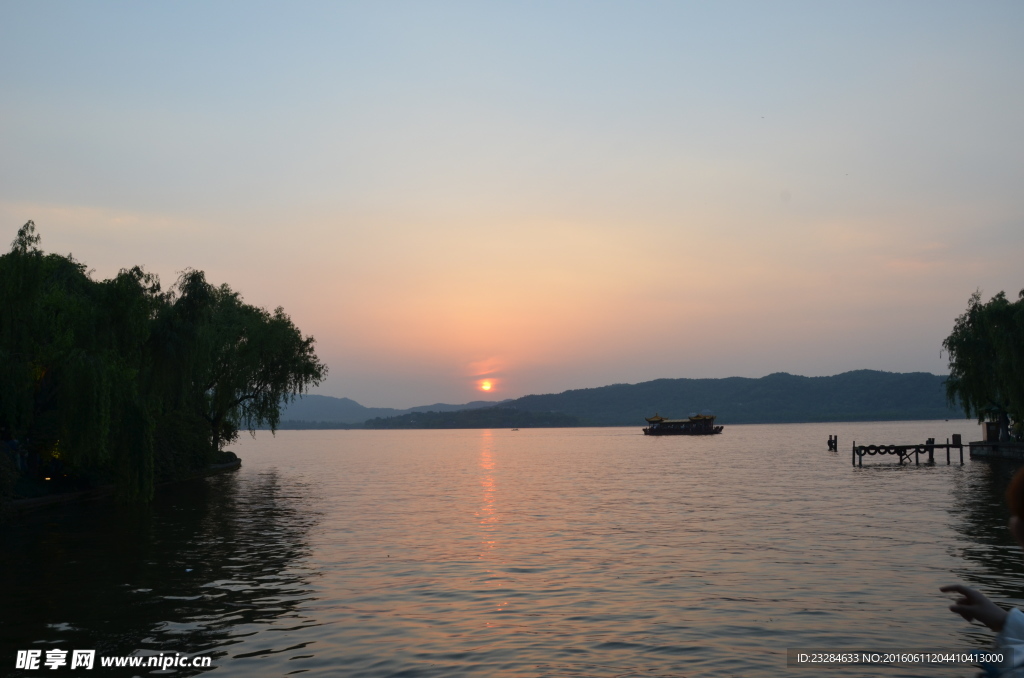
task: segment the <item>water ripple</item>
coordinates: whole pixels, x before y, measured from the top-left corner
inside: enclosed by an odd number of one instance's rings
[[[951,648],[984,647],[991,635],[949,614],[939,586],[956,580],[979,586],[1006,604],[1024,603],[1024,572],[1020,551],[1007,533],[1001,495],[1012,467],[980,463],[913,467],[882,463],[852,469],[847,456],[823,451],[828,434],[864,441],[899,443],[976,431],[968,422],[896,422],[892,423],[728,427],[724,435],[702,439],[649,439],[627,429],[488,431],[290,431],[241,442],[242,471],[164,490],[153,507],[133,512],[103,501],[39,514],[3,531],[0,578],[14,585],[0,602],[0,634],[18,648],[66,645],[110,655],[161,652],[210,653],[218,674],[245,676],[711,676],[782,676],[788,647]],[[969,676],[972,669],[893,670],[889,676]],[[839,676],[874,675],[853,668],[829,672]]]

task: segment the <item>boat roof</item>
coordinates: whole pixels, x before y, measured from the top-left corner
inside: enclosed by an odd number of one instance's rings
[[[667,419],[660,416],[656,413],[654,417],[644,418],[650,423],[686,423],[707,420],[713,421],[716,418],[715,415],[696,415],[683,419]]]

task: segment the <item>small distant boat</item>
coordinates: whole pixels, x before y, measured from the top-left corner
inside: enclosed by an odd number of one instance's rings
[[[724,427],[720,425],[716,426],[714,423],[716,418],[714,414],[693,414],[685,419],[667,419],[655,413],[654,417],[645,418],[649,426],[643,429],[644,435],[710,435],[722,433]]]

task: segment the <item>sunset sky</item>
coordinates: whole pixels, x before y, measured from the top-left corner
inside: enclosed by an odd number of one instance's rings
[[[205,270],[211,282],[227,282],[254,305],[285,308],[304,332],[314,335],[331,375],[317,392],[392,407],[501,398],[665,377],[759,377],[776,371],[825,376],[853,369],[946,372],[940,345],[972,292],[1018,294],[1024,283],[1024,5],[1013,2],[207,2],[0,2],[0,247],[30,218],[36,221],[45,250],[73,254],[103,278],[140,263],[169,285],[186,266]]]

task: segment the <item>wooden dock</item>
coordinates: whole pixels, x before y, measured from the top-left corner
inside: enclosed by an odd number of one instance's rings
[[[963,445],[960,434],[954,434],[951,441],[948,437],[945,444],[936,444],[934,438],[929,438],[924,444],[916,445],[864,445],[858,446],[854,440],[851,459],[854,467],[863,466],[863,456],[888,455],[898,456],[901,466],[913,456],[916,465],[920,465],[920,454],[927,454],[927,464],[934,464],[934,453],[936,449],[946,449],[947,465],[951,465],[951,449],[959,449],[960,464],[963,465]]]

